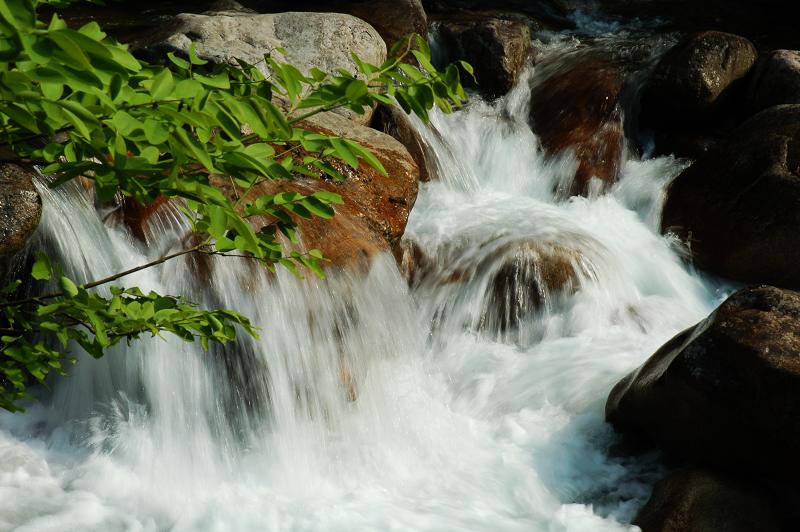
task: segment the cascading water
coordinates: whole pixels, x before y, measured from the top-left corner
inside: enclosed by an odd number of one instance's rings
[[[686,268],[668,239],[657,234],[662,189],[684,164],[669,158],[626,162],[621,180],[605,195],[559,200],[552,191],[576,170],[572,157],[545,158],[527,124],[527,78],[513,92],[492,106],[479,101],[452,116],[434,115],[430,128],[419,126],[435,160],[437,180],[423,184],[404,239],[420,256],[410,289],[391,257],[380,257],[367,275],[337,273],[325,281],[298,280],[282,272],[272,279],[244,262],[220,258],[200,268],[180,259],[126,278],[125,284],[186,295],[198,302],[238,309],[263,328],[261,340],[242,339],[235,348],[210,350],[176,341],[148,340],[115,350],[100,361],[82,357],[71,373],[24,414],[0,415],[0,531],[360,530],[625,530],[659,472],[657,462],[611,456],[612,430],[603,423],[603,404],[612,384],[675,333],[704,317],[725,296],[725,290]],[[60,258],[69,274],[79,280],[96,279],[178,248],[185,227],[169,215],[151,228],[145,248],[121,225],[110,229],[84,189],[74,183],[53,192],[42,186],[46,212],[36,242]]]

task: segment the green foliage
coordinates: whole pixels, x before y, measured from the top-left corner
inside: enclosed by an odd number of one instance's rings
[[[186,216],[200,243],[178,254],[193,253],[246,256],[271,269],[280,264],[296,273],[301,266],[323,277],[320,251],[284,252],[280,235],[296,244],[295,216],[330,218],[341,198],[333,193],[258,195],[259,185],[267,181],[302,175],[328,179],[344,179],[330,161],[337,158],[356,170],[363,163],[386,173],[377,157],[355,142],[306,130],[303,122],[315,114],[343,107],[362,113],[374,104],[399,105],[426,120],[434,105],[448,112],[466,100],[455,64],[440,72],[430,64],[430,53],[424,40],[415,35],[399,44],[384,65],[371,65],[355,57],[361,76],[342,70],[331,74],[314,69],[307,75],[269,55],[265,57],[269,77],[250,64],[210,66],[191,48],[187,58],[168,53],[168,66],[146,64],[129,53],[126,46],[113,41],[93,22],[72,30],[56,13],[47,23],[36,17],[37,0],[0,0],[0,152],[13,152],[13,161],[41,164],[56,186],[79,176],[90,179],[100,201],[108,201],[119,193],[145,205],[161,197],[169,198]],[[110,299],[89,290],[110,280],[80,286],[61,276],[59,292],[23,301],[13,300],[13,283],[0,296],[0,326],[5,335],[0,340],[0,407],[11,409],[29,381],[42,381],[50,369],[62,371],[60,362],[72,340],[96,356],[122,339],[136,338],[143,333],[171,332],[184,339],[225,342],[233,339],[237,325],[253,335],[248,319],[229,311],[202,311],[177,298],[114,288]],[[30,274],[34,280],[49,280],[53,268],[41,257]],[[214,176],[227,176],[234,186],[231,198],[213,184]],[[30,341],[32,332],[49,331],[58,342]],[[402,62],[412,55],[420,68]]]

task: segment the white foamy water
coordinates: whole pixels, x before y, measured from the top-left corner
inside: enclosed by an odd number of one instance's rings
[[[262,339],[208,352],[178,341],[147,340],[115,350],[100,361],[86,357],[24,414],[0,414],[0,530],[33,531],[551,531],[626,531],[660,471],[656,460],[612,457],[613,432],[603,421],[603,405],[611,386],[677,332],[706,316],[726,293],[687,268],[657,226],[664,187],[683,165],[669,158],[626,162],[622,179],[606,195],[558,200],[552,191],[571,176],[576,164],[569,156],[549,159],[535,149],[536,140],[525,122],[528,92],[523,84],[494,106],[479,102],[452,116],[434,115],[431,129],[420,128],[436,157],[438,181],[422,185],[405,238],[427,257],[425,266],[410,288],[390,256],[379,258],[368,275],[337,274],[322,282],[279,274],[277,282],[234,259],[214,260],[209,278],[201,280],[180,260],[132,276],[124,282],[168,293],[184,293],[200,303],[236,308],[262,327]],[[146,261],[177,245],[181,226],[167,218],[146,250],[122,228],[109,229],[78,185],[53,192],[44,190],[45,212],[38,239],[78,279],[96,278]],[[563,288],[548,289],[546,263],[554,255],[565,257],[559,271],[572,272]],[[495,289],[513,263],[511,291]]]

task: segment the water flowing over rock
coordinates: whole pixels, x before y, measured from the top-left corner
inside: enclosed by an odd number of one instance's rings
[[[34,173],[15,164],[3,163],[0,166],[0,281],[5,276],[8,265],[8,260],[24,248],[27,241],[38,225],[41,216],[42,208],[41,200],[33,183]]]
[[[740,81],[747,75],[757,58],[757,52],[753,44],[743,37],[718,31],[705,31],[688,36],[666,53],[656,66],[643,92],[642,99],[642,120],[645,124],[658,128],[679,128],[706,121],[723,108],[735,92],[742,89]]]
[[[754,71],[749,90],[750,104],[755,111],[759,111],[775,105],[790,104],[800,104],[800,51],[788,50],[775,50],[759,61]]]
[[[715,147],[676,178],[669,187],[662,220],[663,230],[677,233],[688,245],[697,266],[719,275],[746,282],[765,283],[792,288],[800,287],[800,245],[800,212],[797,207],[800,196],[800,105],[774,107],[761,112],[734,131],[726,141]]]
[[[531,34],[528,26],[521,22],[491,18],[487,19],[446,21],[439,25],[439,34],[448,52],[449,61],[465,60],[473,66],[478,90],[487,97],[494,98],[504,95],[512,88],[518,79],[532,52]],[[470,76],[465,75],[462,80],[466,86],[476,86]]]
[[[739,290],[706,319],[676,336],[662,347],[643,365],[617,384],[611,392],[606,407],[606,417],[618,430],[644,435],[664,450],[697,463],[737,473],[746,472],[778,478],[795,478],[800,471],[800,463],[795,459],[800,437],[797,421],[800,416],[800,397],[797,393],[800,382],[800,293],[772,287],[764,286]]]
[[[560,192],[567,195],[587,194],[590,179],[597,178],[606,187],[618,178],[624,152],[625,137],[620,100],[624,84],[624,74],[618,65],[602,54],[580,51],[537,66],[542,71],[533,79],[530,118],[533,129],[548,152],[556,154],[571,149],[578,162],[576,174],[570,186]]]
[[[766,532],[787,532],[791,529],[783,524],[778,503],[771,497],[771,493],[758,486],[715,471],[699,468],[684,468],[670,474],[656,485],[653,494],[647,504],[640,512],[634,522],[645,532],[751,532],[756,530]]]

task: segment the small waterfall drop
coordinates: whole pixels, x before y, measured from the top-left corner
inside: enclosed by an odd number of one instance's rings
[[[150,339],[117,348],[99,361],[83,355],[75,367],[23,415],[0,414],[0,529],[21,531],[335,531],[414,530],[625,531],[659,471],[656,461],[610,456],[613,433],[603,422],[603,403],[612,385],[674,334],[704,317],[725,295],[727,289],[685,267],[670,239],[657,234],[663,189],[685,164],[670,158],[625,161],[621,179],[606,193],[560,200],[553,191],[577,168],[573,156],[546,157],[527,123],[531,70],[510,94],[491,105],[478,100],[451,116],[433,113],[431,126],[416,125],[435,158],[435,180],[422,185],[404,239],[415,260],[410,286],[390,256],[380,257],[367,274],[333,273],[328,280],[296,279],[284,271],[271,278],[244,260],[217,258],[202,266],[182,258],[125,278],[124,284],[186,296],[205,305],[235,308],[261,326],[261,340],[242,338],[236,345],[208,351],[176,340]],[[179,248],[186,227],[168,213],[157,217],[146,248],[121,224],[110,228],[82,186],[73,182],[55,191],[41,186],[46,212],[34,245],[44,247],[78,280],[97,279]]]

